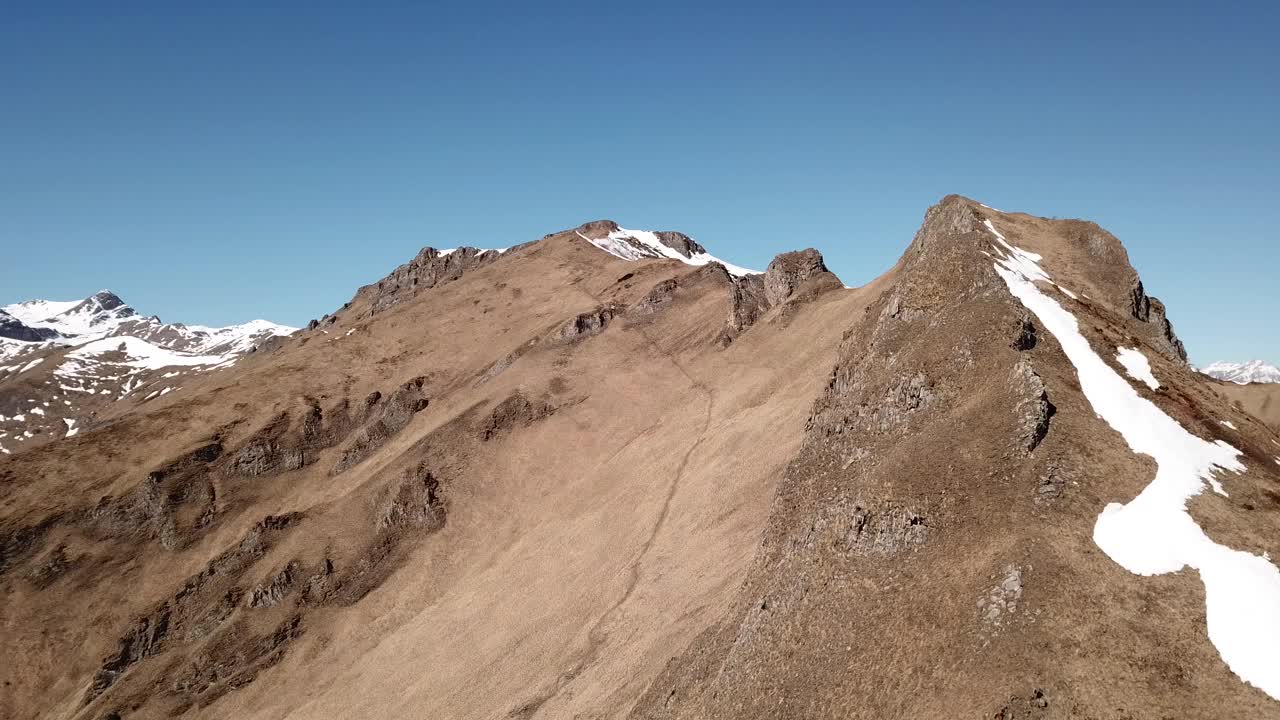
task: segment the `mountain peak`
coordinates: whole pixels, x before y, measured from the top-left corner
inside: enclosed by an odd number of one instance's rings
[[[1261,360],[1253,360],[1242,363],[1230,362],[1215,362],[1201,369],[1202,373],[1217,379],[1244,385],[1252,383],[1280,383],[1280,367],[1265,362]]]

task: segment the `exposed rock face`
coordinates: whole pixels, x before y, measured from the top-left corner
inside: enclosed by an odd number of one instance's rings
[[[292,514],[265,518],[260,522],[235,545],[211,560],[201,572],[189,578],[180,590],[145,616],[139,617],[118,641],[116,651],[104,659],[83,699],[86,704],[114,685],[128,669],[148,658],[164,652],[174,645],[196,642],[217,632],[233,612],[239,598],[239,592],[233,585],[238,575],[264,555],[281,534],[296,525],[302,516]],[[226,659],[236,664],[244,664],[244,658]]]
[[[403,384],[388,399],[383,399],[380,394],[371,395],[368,402],[367,420],[343,452],[332,472],[336,475],[359,463],[409,423],[414,415],[427,407],[429,401],[422,389],[425,381],[425,377],[418,377]]]
[[[349,434],[354,426],[347,400],[338,401],[326,415],[317,400],[311,399],[298,427],[294,427],[289,413],[282,413],[265,427],[254,434],[231,458],[229,468],[231,473],[253,477],[272,475],[299,469],[316,461],[319,451],[337,444]],[[372,402],[366,402],[366,414],[380,396]]]
[[[427,246],[413,260],[397,268],[389,275],[375,284],[361,288],[360,293],[371,297],[371,313],[381,312],[416,295],[420,291],[455,280],[465,272],[486,265],[502,256],[496,251],[464,247],[445,253]]]
[[[1037,341],[1037,330],[1035,325],[1029,314],[1024,312],[1017,318],[1014,334],[1014,338],[1009,345],[1014,349],[1020,351],[1028,351],[1035,348]]]
[[[1184,344],[1176,335],[1171,322],[1167,316],[1165,306],[1159,299],[1147,295],[1140,279],[1135,275],[1131,292],[1130,312],[1135,319],[1152,325],[1154,329],[1152,340],[1152,344],[1166,356],[1187,363],[1187,356]]]
[[[784,302],[804,283],[813,278],[830,273],[825,265],[821,254],[816,250],[810,248],[804,250],[784,253],[774,258],[770,263],[763,277],[764,295],[770,306],[775,306]]]
[[[224,449],[220,442],[215,441],[198,448],[153,472],[131,492],[118,498],[105,498],[85,516],[85,524],[93,532],[107,538],[141,537],[157,541],[163,548],[171,550],[191,540],[194,534],[209,523],[213,517],[216,494],[211,478],[213,464],[222,454]]]
[[[764,274],[731,277],[731,303],[723,340],[728,342],[752,326],[770,310],[799,298],[798,294],[802,288],[811,288],[814,294],[841,287],[840,281],[827,269],[820,253],[812,248],[778,255],[770,263]]]
[[[923,516],[912,510],[895,507],[888,507],[875,511],[860,507],[855,507],[844,543],[850,550],[861,554],[880,555],[893,555],[909,547],[924,543],[928,536],[928,527]]]
[[[1011,389],[1016,399],[1014,409],[1021,446],[1028,453],[1034,451],[1048,433],[1051,419],[1056,409],[1049,399],[1041,378],[1033,369],[1030,361],[1024,357],[1016,363],[1010,374],[1009,380]]]
[[[480,432],[481,439],[487,441],[492,439],[502,432],[518,426],[526,426],[553,413],[556,409],[544,401],[531,401],[520,392],[516,392],[499,403],[489,415]]]
[[[658,283],[654,286],[646,297],[628,309],[629,313],[636,315],[648,315],[659,311],[674,300],[675,292],[680,282],[675,278],[669,278]]]
[[[625,309],[619,305],[608,304],[598,307],[591,311],[579,314],[561,326],[556,333],[557,338],[564,341],[572,341],[598,334],[604,330],[614,318],[622,314]]]
[[[379,531],[409,527],[437,529],[444,524],[444,512],[439,494],[440,484],[431,472],[422,464],[415,471],[406,474],[405,479],[383,505],[378,518],[377,526]]]
[[[251,589],[247,601],[247,606],[254,609],[272,607],[279,604],[294,587],[300,569],[298,561],[290,561],[287,565],[266,582]]]
[[[29,327],[0,309],[0,338],[5,338],[27,342],[37,342],[54,338],[58,336],[56,331],[46,328],[35,328]]]
[[[620,229],[617,223],[611,220],[603,219],[584,223],[576,228],[575,231],[589,238],[598,239],[607,235]]]
[[[682,233],[674,231],[656,231],[655,234],[660,242],[676,251],[687,258],[697,254],[702,254],[706,253],[705,248],[689,237]]]
[[[763,275],[750,275],[732,279],[730,311],[726,326],[733,335],[743,332],[754,324],[769,309],[769,303],[766,295]]]

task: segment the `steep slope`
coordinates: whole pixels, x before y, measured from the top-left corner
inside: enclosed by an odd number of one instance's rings
[[[158,317],[144,317],[110,291],[104,290],[81,301],[57,302],[35,300],[6,306],[0,313],[0,454],[10,454],[79,432],[112,404],[127,399],[144,401],[177,390],[189,374],[227,367],[271,338],[291,334],[295,329],[260,320],[222,328],[162,323]]]
[[[781,479],[760,550],[728,614],[672,660],[635,710],[635,717],[1208,717],[1225,706],[1252,717],[1277,717],[1276,609],[1247,604],[1272,602],[1280,575],[1266,558],[1277,553],[1280,467],[1273,460],[1277,437],[1254,419],[1227,406],[1187,365],[1158,301],[1146,299],[1118,241],[1091,224],[1002,213],[955,196],[932,208],[900,266],[896,281],[848,331],[827,389],[814,406],[801,450]],[[1213,454],[1152,510],[1172,525],[1119,525],[1118,504],[1168,488],[1182,459],[1178,448],[1204,447]],[[1163,534],[1208,532],[1225,558],[1235,549],[1255,568],[1263,588],[1238,588],[1241,608],[1222,596],[1221,557],[1197,566],[1209,540]],[[1187,550],[1147,564],[1137,537]],[[1203,577],[1213,595],[1207,630]],[[1222,484],[1224,494],[1202,493],[1207,481]],[[1144,435],[1158,425],[1169,437]]]
[[[1213,363],[1202,369],[1203,373],[1215,378],[1239,384],[1260,383],[1280,383],[1280,368],[1259,360],[1254,360],[1243,363],[1219,362]]]
[[[847,290],[813,249],[780,255],[762,273],[732,272],[685,235],[626,230],[602,220],[500,251],[427,249],[306,331],[271,343],[225,370],[188,375],[182,390],[139,405],[113,403],[84,433],[0,460],[0,586],[6,642],[0,649],[8,705],[14,717],[201,717],[1196,717],[1228,707],[1248,717],[1280,717],[1267,674],[1267,624],[1256,626],[1262,671],[1239,653],[1238,626],[1222,631],[1213,565],[1189,558],[1199,572],[1161,565],[1149,577],[1105,530],[1148,485],[1162,489],[1182,458],[1134,434],[1131,415],[1215,456],[1178,486],[1190,511],[1178,528],[1261,563],[1276,552],[1280,437],[1227,402],[1189,365],[1159,301],[1147,296],[1120,243],[1094,224],[1001,213],[955,195],[935,206],[900,262],[868,286]],[[1178,498],[1156,509],[1180,519]]]
[[[711,620],[748,559],[777,474],[800,437],[805,412],[827,370],[843,317],[859,311],[866,294],[822,291],[824,276],[800,281],[724,348],[734,280],[721,266],[616,259],[582,241],[574,229],[469,268],[425,291],[405,272],[363,291],[332,320],[134,411],[121,410],[75,438],[22,453],[0,468],[4,475],[6,655],[21,716],[162,716],[194,708],[216,715],[420,715],[467,717],[558,712],[568,703],[608,709],[637,696],[665,659],[665,649],[696,633]]]

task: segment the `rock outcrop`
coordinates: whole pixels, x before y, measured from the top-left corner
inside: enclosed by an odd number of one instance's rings
[[[419,292],[456,280],[465,273],[488,264],[502,256],[498,251],[463,247],[448,251],[441,251],[431,247],[422,249],[411,261],[398,267],[386,277],[374,284],[361,288],[356,297],[366,296],[370,304],[370,314],[376,314],[413,297]]]
[[[770,263],[764,273],[731,277],[730,310],[723,338],[727,342],[747,330],[772,309],[794,301],[801,301],[842,286],[838,278],[826,268],[821,253],[811,248],[777,255]]]
[[[674,231],[655,231],[655,235],[662,244],[674,250],[687,258],[700,254],[706,254],[706,249],[688,236],[682,233]]]

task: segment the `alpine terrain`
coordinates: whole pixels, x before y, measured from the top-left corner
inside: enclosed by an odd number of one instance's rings
[[[157,316],[143,317],[112,292],[104,290],[82,300],[63,302],[36,300],[0,307],[0,454],[7,454],[51,440],[75,435],[109,407],[123,401],[132,407],[178,389],[189,375],[229,367],[235,360],[275,337],[291,334],[296,329],[260,320],[224,328],[162,323]]]
[[[1215,378],[1240,384],[1259,383],[1280,383],[1280,368],[1259,360],[1255,360],[1243,363],[1215,362],[1203,368],[1202,372]]]
[[[1093,223],[1002,212],[953,194],[932,207],[898,262],[864,287],[847,288],[814,248],[779,254],[761,273],[724,262],[682,232],[629,230],[603,219],[499,250],[428,248],[301,332],[264,324],[216,331],[143,319],[107,292],[75,304],[30,302],[4,308],[0,455],[0,715],[9,718],[1162,718],[1213,717],[1280,718],[1280,433],[1190,365],[1163,303],[1149,295],[1118,239]]]

